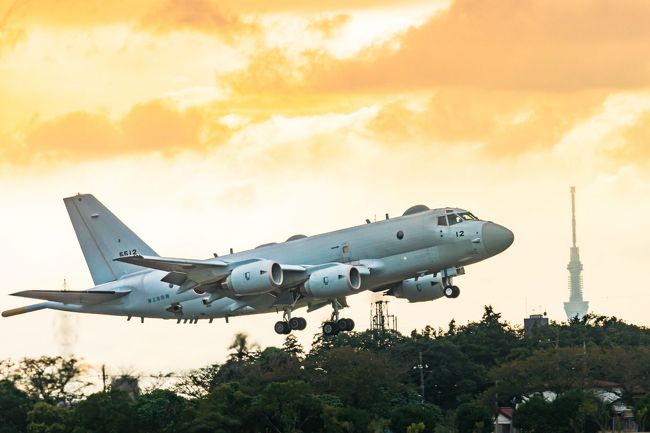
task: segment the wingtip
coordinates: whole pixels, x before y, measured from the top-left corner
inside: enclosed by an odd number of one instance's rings
[[[38,304],[35,304],[3,311],[2,314],[1,312],[2,317],[9,317],[13,316],[27,313],[43,309],[47,307],[47,303],[42,303]]]

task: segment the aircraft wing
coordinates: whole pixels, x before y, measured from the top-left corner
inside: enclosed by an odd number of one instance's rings
[[[152,256],[147,256],[135,255],[113,259],[117,261],[137,265],[143,267],[171,272],[186,273],[196,270],[217,268],[222,267],[226,267],[230,264],[222,261],[213,261],[189,259],[167,258]]]
[[[68,291],[46,290],[28,290],[14,293],[11,296],[17,296],[63,303],[68,304],[93,305],[109,301],[120,298],[130,293],[130,290],[120,291]]]
[[[257,261],[262,259],[250,259],[233,262],[227,262],[220,260],[203,260],[172,258],[168,258],[153,256],[146,256],[137,255],[117,258],[113,260],[153,269],[161,270],[169,272],[160,280],[162,281],[179,286],[179,293],[202,286],[212,284],[226,278],[235,267],[245,264]],[[284,272],[295,273],[305,273],[306,267],[296,265],[281,265]]]

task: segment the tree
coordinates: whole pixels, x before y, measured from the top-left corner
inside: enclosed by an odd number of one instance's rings
[[[544,433],[548,432],[565,433],[595,433],[599,428],[594,417],[602,415],[593,394],[577,390],[571,390],[557,396],[551,403],[538,395],[533,397],[518,407],[514,415],[514,425],[524,433]]]
[[[102,392],[90,395],[76,406],[72,417],[74,428],[73,433],[125,433],[133,431],[135,423],[135,415],[132,399],[124,391],[111,391],[109,392]]]
[[[14,383],[8,380],[0,380],[0,433],[8,433],[21,432],[25,431],[27,423],[27,413],[31,405],[28,395],[15,387]]]
[[[76,358],[68,358],[43,356],[39,358],[26,358],[21,361],[16,372],[17,381],[33,397],[52,404],[63,402],[70,402],[80,397],[83,389],[89,385],[78,380],[79,375],[83,370]]]
[[[167,433],[180,432],[184,430],[184,423],[189,420],[188,411],[186,400],[169,390],[156,390],[147,394],[141,395],[136,402],[134,407],[137,427],[140,432],[156,432]]]
[[[418,422],[420,423],[413,423],[409,425],[406,429],[406,433],[421,433],[425,432],[426,427],[424,423],[422,422]]]
[[[209,394],[197,401],[196,415],[193,420],[188,425],[188,430],[192,433],[243,433],[255,431],[252,427],[256,421],[250,414],[250,408],[253,398],[241,390],[239,383],[227,383],[218,385],[211,390]]]
[[[282,349],[284,352],[297,359],[302,359],[304,356],[304,349],[297,339],[294,334],[290,334],[286,336]]]
[[[176,393],[189,398],[197,398],[205,396],[213,389],[217,382],[216,378],[221,366],[215,363],[204,367],[192,370],[182,375],[180,379],[173,388]]]
[[[396,433],[406,433],[410,425],[421,425],[421,430],[416,430],[421,433],[433,433],[438,422],[442,418],[442,414],[440,410],[437,406],[430,404],[409,404],[396,407],[391,413],[390,426],[392,431]]]
[[[229,355],[231,360],[233,359],[240,363],[253,360],[256,356],[254,350],[259,346],[250,344],[247,333],[238,333],[234,336],[233,343],[227,348],[234,351]]]
[[[508,359],[512,350],[520,345],[520,334],[515,330],[506,322],[501,321],[501,314],[495,312],[492,306],[484,306],[484,312],[480,322],[469,323],[466,325],[457,327],[449,337],[450,341],[463,348],[463,353],[467,355],[472,361],[487,368],[491,368]],[[450,323],[450,333],[452,326]]]
[[[489,408],[476,401],[461,404],[456,411],[455,418],[455,423],[459,433],[490,433],[493,429],[493,421],[492,414]]]
[[[635,407],[635,416],[639,426],[640,430],[648,431],[650,428],[650,391],[638,401]]]
[[[251,411],[259,417],[259,427],[269,427],[273,430],[285,433],[312,433],[323,432],[325,428],[325,408],[321,400],[314,395],[309,385],[299,381],[289,381],[282,383],[273,383],[268,385],[262,393],[253,403]]]
[[[545,433],[554,431],[555,425],[553,410],[552,405],[546,401],[542,396],[536,395],[527,401],[519,406],[514,414],[513,421],[514,426],[526,433]]]
[[[407,367],[379,353],[357,350],[347,347],[339,347],[325,352],[317,359],[310,359],[305,365],[305,370],[310,373],[309,378],[317,392],[338,395],[344,404],[355,408],[383,413],[389,412],[392,406],[392,401],[409,394],[409,389],[402,383]]]
[[[68,422],[69,414],[68,410],[45,402],[37,402],[28,413],[28,418],[27,433],[64,433],[69,431]]]
[[[421,351],[425,371],[423,375],[424,379],[426,400],[444,409],[455,408],[459,403],[460,396],[468,394],[473,395],[489,387],[492,382],[488,378],[484,367],[474,362],[463,352],[461,348],[445,337],[434,340],[420,336],[401,341],[388,355],[396,362],[410,361],[409,377],[411,386],[419,390],[420,380],[419,355]]]

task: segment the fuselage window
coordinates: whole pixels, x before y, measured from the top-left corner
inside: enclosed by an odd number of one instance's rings
[[[463,212],[465,213],[460,213],[459,216],[463,218],[465,220],[477,220],[479,219],[472,214],[473,213],[467,212]]]
[[[438,219],[438,225],[441,226],[447,226],[447,220],[445,216],[439,216]]]
[[[463,219],[459,216],[456,214],[450,214],[448,215],[447,215],[450,227],[452,225],[454,225],[463,222]]]

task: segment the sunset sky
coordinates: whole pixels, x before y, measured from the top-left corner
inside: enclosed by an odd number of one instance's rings
[[[111,2],[68,0],[0,1],[0,258],[2,265],[0,310],[31,303],[7,294],[25,289],[59,289],[66,278],[73,289],[88,289],[92,282],[61,198],[81,192],[94,194],[161,255],[199,259],[285,239],[296,233],[315,234],[401,213],[413,204],[462,207],[514,230],[516,243],[502,255],[467,268],[467,275],[456,280],[462,291],[458,299],[415,304],[394,300],[390,305],[401,331],[479,319],[485,304],[491,304],[510,322],[519,324],[527,313],[547,311],[552,320],[565,320],[570,236],[570,185],[577,185],[578,241],[584,266],[585,296],[591,311],[650,326],[647,271],[650,259],[650,2],[595,0],[468,0],[446,1],[347,0],[314,1],[202,0],[118,0]],[[144,324],[115,317],[75,316],[76,353],[90,363],[148,372],[196,367],[224,359],[233,333],[244,331],[263,346],[282,343],[271,327],[279,316],[264,315],[181,327],[170,321],[146,320]],[[54,325],[61,312],[43,311],[0,320],[0,359],[60,353]],[[362,330],[369,322],[370,294],[353,297],[347,314]],[[297,336],[306,346],[329,311],[320,310],[307,316],[309,327]]]

